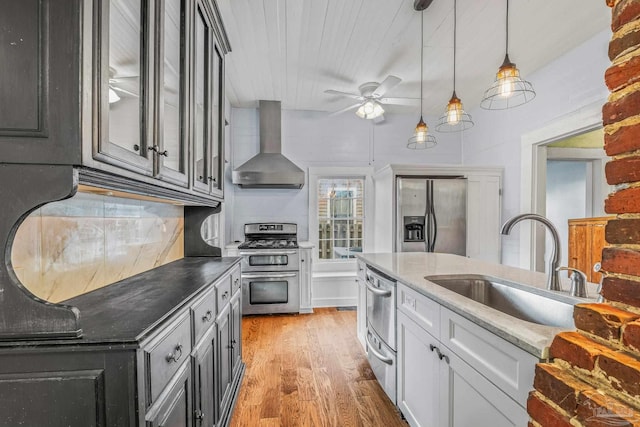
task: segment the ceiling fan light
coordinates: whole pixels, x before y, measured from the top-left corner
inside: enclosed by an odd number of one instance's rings
[[[109,104],[115,103],[119,101],[121,99],[117,93],[111,88],[110,87],[108,91],[109,99],[108,97]]]
[[[380,104],[376,101],[368,100],[359,107],[356,112],[356,115],[361,118],[368,119],[374,119],[383,115],[385,111]]]

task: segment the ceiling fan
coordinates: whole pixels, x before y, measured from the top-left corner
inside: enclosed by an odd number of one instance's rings
[[[367,119],[374,119],[382,117],[385,112],[383,106],[387,104],[416,106],[420,98],[409,98],[387,97],[384,96],[388,91],[398,85],[402,79],[392,75],[388,75],[381,83],[375,82],[367,82],[359,86],[359,94],[334,90],[326,90],[324,93],[346,97],[359,101],[354,104],[330,114],[332,116],[357,108],[356,113],[359,117]]]

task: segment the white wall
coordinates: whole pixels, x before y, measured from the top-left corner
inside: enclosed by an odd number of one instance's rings
[[[555,224],[559,234],[560,240],[561,266],[568,266],[568,219],[587,217],[587,191],[592,191],[588,186],[587,174],[590,170],[586,161],[563,161],[549,160],[547,164],[546,207],[546,217]],[[545,246],[549,252],[552,245],[549,233],[547,233]],[[549,260],[550,254],[545,254],[545,260]]]
[[[503,208],[503,216],[505,220],[520,213],[520,191],[521,169],[520,161],[521,139],[523,135],[545,126],[548,122],[598,102],[604,103],[608,94],[604,81],[604,73],[610,64],[607,54],[610,31],[605,30],[572,51],[533,73],[528,74],[522,70],[524,78],[532,82],[537,95],[535,99],[529,103],[511,110],[497,111],[488,111],[477,108],[470,111],[476,125],[463,134],[463,163],[471,165],[495,165],[504,166]],[[510,236],[503,237],[503,264],[519,266],[519,233],[515,229]],[[517,64],[519,56],[524,56],[527,52],[511,52],[511,57]]]
[[[390,163],[460,164],[462,159],[461,141],[458,135],[436,133],[439,143],[434,149],[418,151],[406,149],[406,141],[411,135],[419,118],[415,115],[387,115],[384,122],[378,124],[358,118],[351,112],[329,118],[328,113],[307,111],[286,111],[282,112],[282,153],[307,172],[308,167],[334,166],[372,166],[380,168]],[[285,221],[298,223],[299,240],[309,240],[308,221],[308,185],[299,190],[261,189],[243,189],[231,184],[229,175],[226,192],[227,242],[244,240],[243,225],[250,222],[271,221]],[[259,151],[259,133],[258,110],[232,108],[229,129],[232,142],[231,168],[239,166]],[[435,117],[425,117],[428,124],[435,123]],[[231,198],[233,206],[228,206]]]

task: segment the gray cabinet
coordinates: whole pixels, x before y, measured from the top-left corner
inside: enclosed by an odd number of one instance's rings
[[[0,53],[7,64],[0,80],[5,91],[0,102],[0,157],[4,163],[59,165],[71,165],[80,169],[79,183],[189,202],[214,205],[223,198],[224,76],[224,56],[230,49],[215,0],[160,0],[152,2],[144,0],[26,0],[2,2]]]
[[[218,196],[222,196],[224,156],[223,150],[224,114],[224,60],[221,47],[216,36],[215,19],[214,12],[209,1],[200,0],[195,3],[193,38],[193,112],[192,124],[193,134],[193,188],[199,191]]]
[[[34,0],[15,1],[5,0],[0,3],[2,11],[0,15],[0,57],[3,63],[3,70],[0,76],[0,86],[3,94],[0,103],[0,157],[3,163],[74,164],[80,163],[81,126],[78,120],[81,112],[81,95],[78,89],[81,68],[80,54],[82,46],[78,31],[81,20],[81,0],[57,2]]]
[[[237,297],[218,298],[217,290],[224,289],[229,293],[232,288],[232,278],[240,275],[239,258],[215,258],[196,257],[177,261],[70,300],[83,314],[85,333],[82,339],[51,341],[0,342],[0,427],[13,427],[17,425],[82,427],[93,426],[180,426],[191,427],[228,425],[244,370],[240,346],[233,346],[234,323],[241,315]],[[216,323],[216,310],[221,311]]]

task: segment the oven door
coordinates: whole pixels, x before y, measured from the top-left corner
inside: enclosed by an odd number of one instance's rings
[[[243,314],[299,313],[299,276],[297,271],[284,271],[277,272],[242,273],[243,310]]]
[[[272,271],[299,270],[299,259],[298,250],[241,250],[238,254],[242,257],[241,268],[243,272],[260,271],[258,272]]]

